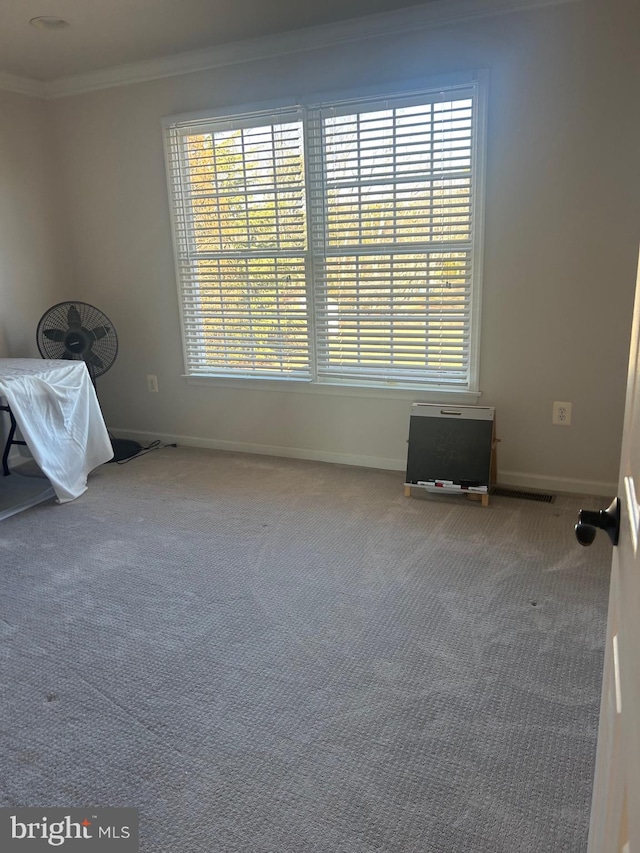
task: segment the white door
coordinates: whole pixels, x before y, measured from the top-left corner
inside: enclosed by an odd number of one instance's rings
[[[618,545],[613,548],[612,570],[597,754],[588,849],[588,853],[640,853],[640,345],[640,266],[636,289],[618,495],[621,514]]]

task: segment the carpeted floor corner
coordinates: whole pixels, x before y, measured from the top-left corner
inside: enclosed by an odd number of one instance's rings
[[[487,510],[460,497],[403,497],[403,474],[184,448],[169,448],[122,465],[105,465],[91,476],[89,492],[70,505],[43,504],[0,523],[0,806],[132,806],[140,809],[142,853],[580,853],[585,852],[596,738],[610,560],[606,536],[587,549],[577,546],[572,529],[579,506],[600,506],[598,499],[560,497],[553,506],[495,497]]]

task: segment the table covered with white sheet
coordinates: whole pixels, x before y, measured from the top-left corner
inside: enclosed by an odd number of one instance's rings
[[[4,397],[10,407],[22,435],[35,461],[50,482],[60,503],[74,500],[86,491],[88,472],[113,458],[113,449],[87,368],[83,361],[28,359],[0,359],[0,397]]]

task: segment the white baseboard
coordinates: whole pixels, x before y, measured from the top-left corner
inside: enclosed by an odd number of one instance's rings
[[[111,429],[112,434],[120,438],[127,438],[137,441],[143,445],[158,440],[165,444],[175,443],[179,445],[226,451],[301,459],[385,470],[406,471],[406,459],[402,459],[344,453],[311,449],[214,439],[194,436],[176,435],[121,429]],[[500,485],[546,491],[576,493],[588,495],[615,495],[617,490],[616,484],[607,482],[572,479],[509,471],[499,471],[498,480]]]
[[[603,496],[614,496],[617,492],[617,485],[612,482],[583,480],[525,473],[499,470],[498,475],[499,485],[513,487],[528,488],[540,491],[560,492],[576,494]]]
[[[134,430],[110,429],[111,433],[120,438],[128,438],[144,444],[158,439],[164,444],[175,443],[179,445],[226,451],[310,460],[362,467],[402,471],[406,470],[406,459],[398,459],[301,448],[232,441],[191,436],[150,433]]]

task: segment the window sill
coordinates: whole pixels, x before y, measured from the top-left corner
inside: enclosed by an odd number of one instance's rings
[[[355,385],[336,383],[312,383],[307,381],[272,379],[243,379],[212,376],[208,377],[183,376],[189,386],[214,387],[248,391],[272,391],[290,393],[346,397],[354,397],[419,401],[424,402],[448,402],[461,404],[476,404],[481,395],[479,391],[425,388],[418,386],[408,386],[396,385],[392,387]]]

